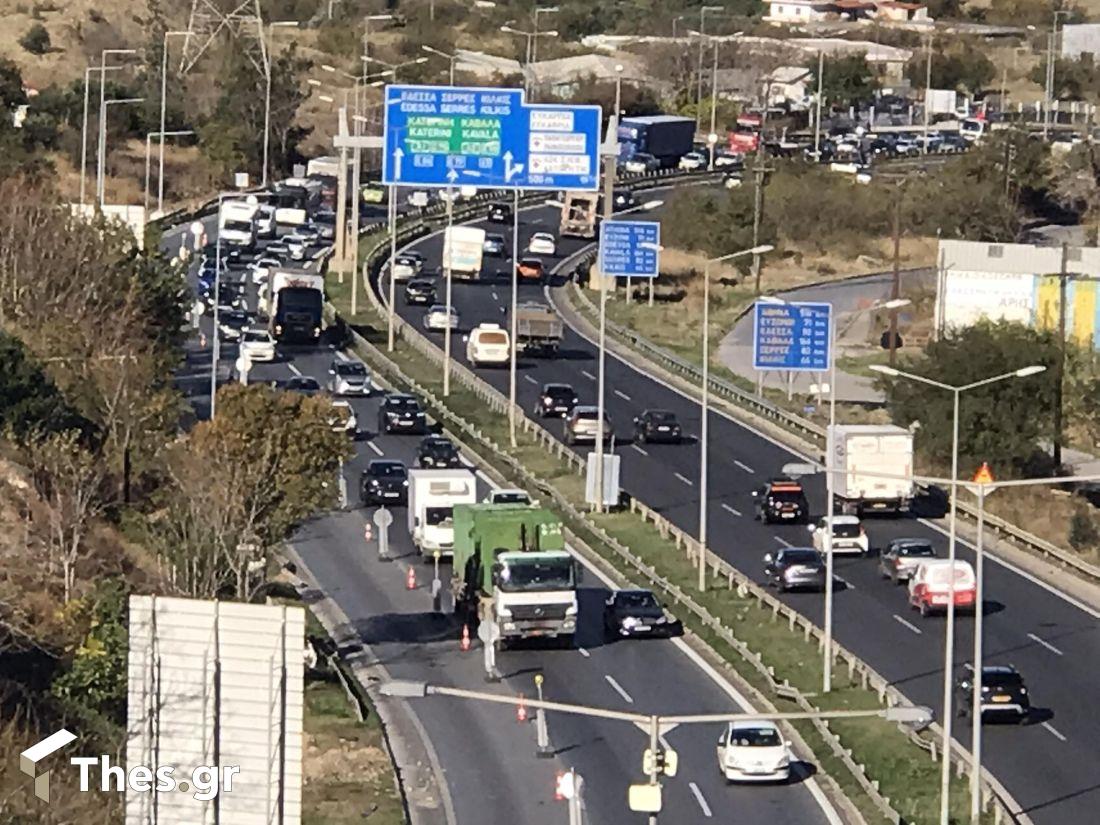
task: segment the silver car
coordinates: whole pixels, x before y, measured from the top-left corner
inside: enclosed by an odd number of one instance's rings
[[[328,389],[331,394],[337,396],[345,396],[349,395],[366,396],[370,394],[371,385],[369,370],[360,362],[337,359],[332,362],[329,372]]]
[[[891,579],[894,584],[905,583],[910,579],[918,564],[928,559],[938,557],[935,549],[927,540],[916,538],[898,538],[890,541],[882,550],[879,557],[879,571],[883,578]]]
[[[563,434],[566,444],[571,445],[582,442],[596,443],[598,435],[598,406],[576,406],[565,420]],[[612,425],[605,411],[604,415],[603,434],[605,442],[613,439],[614,431]]]

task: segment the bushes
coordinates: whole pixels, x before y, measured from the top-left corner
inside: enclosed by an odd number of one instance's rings
[[[43,55],[49,51],[51,47],[51,38],[45,26],[40,23],[34,23],[19,40],[19,44],[28,52],[37,55]]]

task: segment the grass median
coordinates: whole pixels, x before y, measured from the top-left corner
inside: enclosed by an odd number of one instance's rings
[[[810,696],[821,690],[822,658],[815,641],[805,639],[801,631],[793,631],[750,597],[727,588],[725,581],[713,582],[705,593],[695,592],[697,572],[691,561],[655,528],[628,511],[593,516],[593,522],[564,517],[565,524],[630,578],[639,578],[591,527],[594,523],[674,585],[678,585],[730,629],[735,637],[760,656],[779,682],[785,680]],[[832,727],[855,762],[866,766],[866,775],[875,780],[907,823],[937,823],[940,766],[893,725],[877,719],[835,722]],[[583,481],[576,471],[519,428],[516,448],[509,448],[507,416],[490,411],[482,400],[453,379],[445,407],[479,430],[481,453],[511,482],[523,487],[524,482],[503,457],[509,456],[564,497],[574,508],[583,509]],[[799,724],[799,732],[814,751],[820,769],[829,774],[871,823],[885,820],[876,806],[810,723]],[[783,710],[799,710],[797,705],[770,694],[768,681],[742,659],[740,654],[685,610],[680,612],[685,625],[710,644],[740,675]],[[849,679],[843,667],[834,672],[834,691],[812,699],[820,710],[879,709],[878,696]],[[442,400],[442,370],[400,339],[389,356],[406,376]],[[968,817],[969,796],[965,779],[952,781],[952,814],[961,821]],[[374,322],[358,329],[368,340],[385,349],[384,319],[374,317]],[[404,384],[400,376],[386,375],[393,383]],[[385,373],[383,365],[374,362],[373,367]]]

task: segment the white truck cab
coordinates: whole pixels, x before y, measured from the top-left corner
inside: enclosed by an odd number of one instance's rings
[[[407,524],[414,545],[423,557],[432,557],[437,550],[444,558],[453,555],[454,535],[453,508],[457,504],[472,504],[476,502],[476,478],[469,469],[447,469],[443,470],[411,469],[408,474],[408,491]]]

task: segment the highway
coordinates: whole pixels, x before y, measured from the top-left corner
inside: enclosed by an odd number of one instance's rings
[[[1027,726],[985,725],[984,761],[1037,825],[1062,825],[1095,823],[1100,797],[1100,719],[1083,699],[1100,679],[1100,648],[1095,611],[990,557],[985,568],[985,664],[1014,663],[1026,678],[1036,710]],[[874,558],[837,557],[836,638],[900,688],[912,701],[942,710],[943,618],[922,619],[908,608],[904,591],[879,578]],[[617,433],[625,490],[691,533],[698,529],[699,448],[694,438],[682,445],[633,445],[628,437],[632,417],[648,407],[674,410],[689,434],[699,432],[700,412],[698,404],[654,377],[608,355],[606,405]],[[751,491],[798,456],[761,433],[712,410],[708,515],[712,550],[762,583],[762,556],[783,546],[809,545],[805,526],[766,526],[753,520]],[[570,329],[559,359],[521,358],[517,383],[519,403],[530,411],[543,382],[572,383],[584,405],[596,403],[596,350],[592,343]],[[487,283],[454,281],[454,303],[464,331],[483,321],[501,321],[510,297],[509,258],[486,260]],[[946,519],[874,519],[866,522],[873,549],[901,535],[927,538],[946,554]],[[522,212],[521,246],[534,231],[557,231],[557,209],[541,207]],[[824,600],[817,594],[790,594],[780,597],[820,624]],[[955,665],[969,661],[972,645],[972,618],[963,616],[957,625]],[[442,257],[440,233],[411,244],[436,268]],[[806,487],[815,515],[825,511],[824,483],[816,480]],[[477,372],[499,390],[508,393],[508,370],[482,369]],[[523,284],[519,300],[546,300],[555,290]],[[558,241],[558,261],[583,248],[584,240]],[[398,296],[398,310],[405,319],[419,326],[423,309],[405,306]],[[959,742],[969,743],[968,718],[955,726]],[[461,334],[452,344],[453,356],[464,362]],[[510,238],[510,226],[485,226]],[[960,546],[960,557],[973,561],[970,547]],[[550,431],[561,434],[558,424],[548,421]],[[442,335],[431,335],[442,347]]]
[[[443,614],[431,612],[431,566],[416,560],[400,508],[390,533],[393,562],[381,562],[362,536],[374,510],[357,506],[358,476],[372,458],[386,457],[412,464],[417,436],[375,436],[378,392],[368,399],[351,399],[362,431],[355,443],[355,454],[343,469],[343,485],[351,499],[347,506],[310,521],[291,540],[306,579],[336,601],[366,647],[394,677],[476,689],[486,689],[480,644],[464,654],[459,648],[460,629],[454,622],[445,599]],[[433,697],[410,703],[442,765],[457,824],[561,823],[567,816],[564,803],[553,801],[554,773],[573,767],[585,778],[587,822],[598,825],[645,821],[645,815],[630,813],[625,802],[628,784],[644,781],[640,761],[648,736],[626,724],[551,714],[548,719],[554,758],[541,760],[535,756],[535,725],[517,723],[514,709]],[[497,660],[505,681],[489,688],[509,695],[534,694],[534,673],[543,673],[547,699],[648,713],[720,712],[745,706],[743,700],[680,639],[603,642],[602,608],[608,585],[591,570],[583,583],[577,650],[523,649],[504,651]],[[797,778],[788,786],[727,787],[718,770],[714,746],[719,729],[685,727],[669,732],[667,742],[680,753],[680,774],[665,782],[665,821],[692,825],[736,809],[739,822],[769,824],[839,823],[806,763],[796,767]],[[250,382],[283,381],[294,375],[310,375],[324,383],[336,351],[320,346],[281,349],[276,363],[253,365]],[[209,352],[192,349],[188,370],[179,382],[202,417],[208,408],[201,395],[209,390]],[[223,343],[221,373],[226,375],[236,356],[236,346]],[[417,589],[405,589],[408,568],[416,570]],[[168,235],[165,248],[178,248],[178,237]],[[209,318],[202,317],[201,326],[210,336]]]

